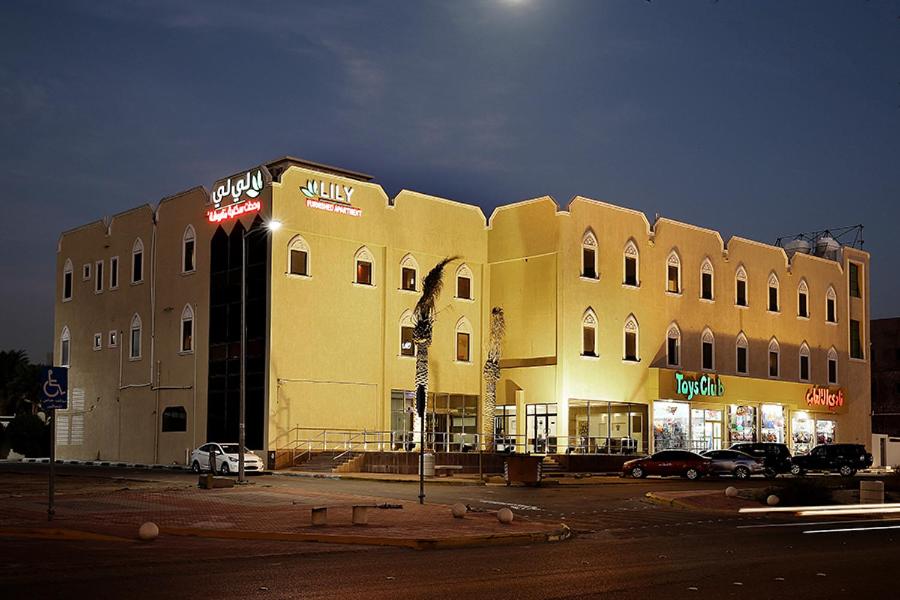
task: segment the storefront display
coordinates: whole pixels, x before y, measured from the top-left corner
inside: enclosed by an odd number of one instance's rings
[[[796,411],[792,414],[791,427],[791,450],[793,454],[804,454],[811,450],[813,443],[813,434],[815,422],[805,411]]]
[[[742,442],[756,442],[756,408],[752,406],[745,406],[731,405],[729,408],[729,438],[731,443]]]
[[[701,409],[691,409],[691,448],[693,451],[700,452],[707,450],[717,450],[723,448],[723,411],[719,410]]]
[[[767,442],[784,443],[786,438],[786,424],[785,420],[784,407],[780,405],[768,404],[763,404],[760,409],[760,441]]]
[[[653,404],[654,451],[669,449],[689,449],[689,425],[690,413],[689,404],[681,402],[674,402],[660,401]]]
[[[835,436],[836,424],[834,420],[828,419],[816,419],[816,444],[830,444],[835,442]]]

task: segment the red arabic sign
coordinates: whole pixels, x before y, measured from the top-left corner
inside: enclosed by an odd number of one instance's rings
[[[258,211],[262,204],[258,201],[245,201],[238,204],[234,204],[224,207],[207,211],[207,216],[210,223],[216,223],[227,220],[232,219],[247,213]]]
[[[844,405],[845,400],[843,390],[839,389],[834,392],[825,387],[813,386],[808,389],[806,396],[807,405],[812,407],[817,406],[825,407],[833,411]]]

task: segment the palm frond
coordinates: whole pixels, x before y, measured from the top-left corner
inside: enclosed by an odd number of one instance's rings
[[[433,315],[437,298],[439,296],[443,283],[443,271],[446,265],[459,257],[454,256],[445,258],[438,262],[429,272],[423,280],[422,289],[422,294],[415,307],[414,312],[414,334],[420,323],[433,320]]]

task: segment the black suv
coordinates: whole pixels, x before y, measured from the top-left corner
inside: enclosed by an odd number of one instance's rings
[[[766,477],[773,478],[778,474],[791,472],[792,464],[791,453],[787,445],[782,443],[760,442],[742,442],[733,444],[728,449],[743,452],[763,461]]]
[[[807,454],[793,457],[791,473],[800,477],[808,471],[837,472],[846,477],[854,475],[858,469],[864,469],[870,467],[873,462],[872,454],[867,452],[865,446],[858,444],[829,444],[825,445],[818,445]]]

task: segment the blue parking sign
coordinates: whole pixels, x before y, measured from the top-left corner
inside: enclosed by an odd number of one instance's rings
[[[43,410],[59,409],[63,410],[67,408],[67,395],[68,389],[67,380],[68,368],[55,366],[44,367],[41,379],[42,380],[40,402]]]

